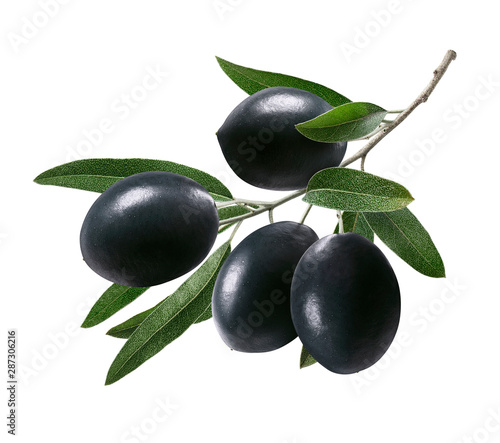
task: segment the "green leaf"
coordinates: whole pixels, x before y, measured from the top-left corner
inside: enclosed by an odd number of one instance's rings
[[[131,287],[114,284],[109,287],[97,301],[91,309],[88,315],[81,326],[83,328],[90,328],[104,321],[136,299],[148,289],[148,287]]]
[[[322,85],[295,77],[277,73],[263,71],[249,68],[234,64],[221,58],[216,57],[219,64],[223,71],[242,89],[250,95],[269,87],[274,87],[278,86],[298,88],[315,94],[323,99],[334,107],[351,102],[346,97]]]
[[[218,209],[219,217],[220,221],[224,220],[251,212],[250,209],[237,205],[225,207]],[[225,225],[219,228],[219,233],[223,232],[235,224],[237,222]]]
[[[163,299],[160,303],[149,309],[132,317],[124,322],[110,329],[106,334],[117,338],[129,338],[132,334],[137,328],[163,301]],[[201,315],[196,319],[195,324],[212,318],[211,304],[209,305]]]
[[[137,328],[164,300],[153,307],[134,316],[122,323],[110,329],[106,334],[118,338],[129,338],[132,334]]]
[[[316,361],[309,353],[303,345],[300,357],[300,369],[310,366],[316,363]]]
[[[336,167],[322,170],[316,173],[310,180],[303,200],[308,203],[328,208],[340,210],[371,212],[391,211],[403,208],[414,200],[408,190],[398,183],[364,172],[352,169]]]
[[[212,318],[212,310],[211,303],[200,316],[196,319],[195,324],[197,324],[210,319]]]
[[[397,211],[376,213],[365,213],[364,215],[371,228],[382,241],[401,258],[420,273],[430,277],[445,277],[445,270],[443,262],[440,255],[427,231],[409,209],[405,208]]]
[[[387,114],[387,111],[376,105],[369,103],[354,102],[339,106],[311,120],[296,125],[297,130],[305,136],[315,141],[331,143],[335,142],[352,141],[363,137],[374,131],[380,124]]]
[[[226,242],[213,253],[194,274],[189,277],[175,292],[163,301],[148,315],[131,335],[112,363],[107,376],[106,385],[112,384],[137,368],[160,351],[170,343],[184,333],[205,311],[211,303],[212,293],[218,271],[222,263],[230,252],[230,242]]]
[[[229,206],[221,208],[218,210],[219,216],[219,220],[224,220],[237,216],[246,214],[250,212],[250,210],[242,206],[236,205],[234,206]]]
[[[127,159],[98,158],[79,160],[64,164],[48,170],[36,177],[34,181],[39,184],[59,186],[97,192],[103,192],[110,186],[122,178],[141,172],[154,171],[163,171],[176,173],[191,178],[207,189],[214,199],[218,200],[222,197],[232,199],[232,195],[225,185],[214,177],[200,170],[176,163],[168,161],[135,158]]]
[[[343,224],[344,232],[354,232],[359,234],[363,236],[373,242],[374,240],[374,233],[364,217],[363,213],[357,212],[344,211],[342,215]],[[338,223],[334,233],[339,233],[339,226]]]

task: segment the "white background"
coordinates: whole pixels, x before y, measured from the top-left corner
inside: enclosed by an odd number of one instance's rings
[[[494,1],[459,2],[422,0],[334,2],[328,1],[199,0],[183,1],[68,0],[45,21],[41,1],[3,1],[0,10],[0,157],[0,214],[1,329],[17,328],[23,376],[19,389],[18,442],[192,442],[196,441],[297,443],[318,442],[417,442],[500,441],[500,390],[498,256],[498,109],[500,94],[498,8]],[[406,107],[427,83],[448,48],[459,54],[430,100],[371,152],[365,167],[372,173],[400,180],[417,199],[410,207],[431,234],[445,262],[448,279],[431,279],[418,274],[379,242],[396,271],[402,291],[402,313],[399,331],[388,355],[374,367],[355,376],[336,376],[318,365],[299,371],[299,340],[277,351],[260,355],[231,352],[220,340],[211,321],[198,325],[130,375],[111,386],[103,386],[107,369],[124,342],[104,334],[109,328],[158,302],[180,284],[180,280],[152,289],[105,323],[89,330],[76,329],[108,283],[92,272],[81,259],[78,239],[81,222],[97,194],[34,184],[32,179],[43,171],[78,157],[137,157],[167,159],[203,169],[222,179],[236,196],[270,200],[283,194],[254,189],[231,174],[214,135],[230,111],[247,96],[217,66],[215,55],[246,66],[295,75],[328,85],[352,99],[373,102],[390,109]],[[129,114],[116,111],[116,101],[141,83],[150,68],[169,73]],[[336,220],[332,211],[314,208],[307,222],[322,236],[332,232]],[[111,119],[114,129],[90,149],[81,149],[84,132],[97,129],[102,119]],[[305,205],[298,200],[276,211],[276,220],[299,219]],[[243,224],[236,241],[267,222],[264,215]],[[439,140],[422,148],[418,143],[437,135]],[[361,146],[351,142],[348,155]],[[138,427],[141,437],[131,436]],[[166,413],[157,405],[167,404]]]

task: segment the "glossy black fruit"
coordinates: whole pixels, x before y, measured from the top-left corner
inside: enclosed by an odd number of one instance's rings
[[[111,281],[122,285],[141,287],[160,284],[180,276],[195,268],[208,254],[217,236],[218,230],[218,214],[214,201],[205,188],[189,178],[169,172],[144,172],[127,177],[115,183],[99,196],[90,209],[83,223],[80,238],[81,249],[85,262],[98,274]]]
[[[291,319],[289,295],[294,268],[302,255],[318,238],[312,229],[304,225],[293,222],[278,222],[266,226],[253,232],[236,247],[224,263],[219,273],[213,290],[212,307],[214,321],[218,331],[225,343],[232,349],[245,352],[264,352],[278,349],[291,341],[297,336]]]
[[[298,265],[293,278],[291,293],[291,303],[292,319],[300,339],[311,355],[323,366],[335,373],[346,374],[357,372],[367,368],[379,360],[389,347],[397,331],[400,315],[400,292],[396,277],[388,261],[378,247],[362,236],[354,233],[346,233],[327,236],[316,242],[305,252]]]
[[[270,87],[262,90],[248,97],[233,110],[217,133],[219,142],[226,160],[235,173],[246,182],[260,188],[276,190],[291,190],[304,188],[313,174],[322,169],[339,165],[345,153],[347,143],[321,143],[310,140],[296,130],[295,124],[307,121],[332,109],[328,103],[314,94],[299,89],[287,87]]]

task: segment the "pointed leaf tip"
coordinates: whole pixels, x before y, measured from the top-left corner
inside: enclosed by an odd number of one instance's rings
[[[139,325],[132,333],[110,366],[106,380],[106,385],[114,383],[136,369],[185,332],[206,310],[211,303],[212,292],[218,272],[222,264],[231,251],[230,242],[226,242],[215,251],[177,290],[158,305]]]
[[[392,211],[400,209],[411,203],[414,199],[405,187],[395,182],[361,171],[347,168],[333,167],[317,172],[310,180],[303,200],[308,203],[332,209],[359,212],[371,212]]]
[[[220,67],[233,82],[250,95],[269,87],[292,87],[310,92],[322,98],[332,106],[338,106],[350,102],[350,100],[342,95],[331,89],[319,84],[306,80],[300,78],[278,73],[253,69],[232,63],[219,57],[216,57]]]
[[[96,192],[102,193],[110,186],[121,179],[134,174],[151,171],[162,171],[175,173],[192,179],[207,189],[214,199],[225,198],[232,199],[232,195],[228,188],[218,179],[207,173],[198,169],[169,161],[135,158],[121,159],[105,158],[77,160],[55,167],[42,173],[35,178],[35,183],[43,185],[51,185]]]
[[[312,365],[316,363],[316,361],[309,353],[303,345],[302,348],[300,358],[300,362],[299,366],[301,370]]]
[[[296,129],[304,136],[313,140],[326,143],[341,142],[356,140],[366,136],[376,130],[387,114],[386,110],[374,104],[361,102],[350,102],[337,107],[311,120],[295,125]]]
[[[446,277],[445,268],[441,257],[429,234],[419,221],[407,207],[396,211],[375,213],[364,213],[365,218],[370,226],[378,237],[394,252],[416,270],[426,276],[437,278]]]

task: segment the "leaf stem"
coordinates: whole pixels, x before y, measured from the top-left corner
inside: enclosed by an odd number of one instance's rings
[[[400,124],[421,104],[426,102],[444,75],[452,61],[456,59],[456,52],[452,50],[448,50],[441,63],[435,71],[432,79],[426,87],[412,103],[396,117],[392,123],[387,125],[383,130],[379,132],[361,149],[355,154],[341,163],[340,167],[344,167],[365,156],[386,136]]]
[[[268,214],[269,212],[269,220],[271,224],[274,223],[273,210],[274,209],[270,208]]]
[[[229,242],[231,242],[233,239],[237,231],[243,222],[244,221],[241,221],[237,223],[234,228],[228,241]]]
[[[301,219],[300,224],[304,224],[305,221],[309,213],[312,208],[313,205],[312,204],[308,204],[308,206]]]

